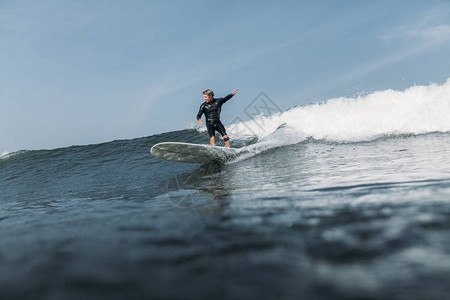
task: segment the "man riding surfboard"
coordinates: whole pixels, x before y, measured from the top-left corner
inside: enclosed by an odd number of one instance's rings
[[[228,137],[224,126],[220,120],[220,114],[222,105],[234,96],[239,89],[236,89],[230,94],[222,98],[214,98],[214,92],[208,89],[203,92],[205,102],[201,105],[198,113],[197,118],[199,125],[202,125],[202,120],[201,118],[202,114],[205,114],[206,124],[207,130],[210,137],[210,144],[214,146],[215,144],[215,131],[222,135],[224,141],[226,146],[230,149],[230,142]]]

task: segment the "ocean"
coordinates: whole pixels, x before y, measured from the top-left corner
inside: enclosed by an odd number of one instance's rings
[[[171,141],[207,144],[209,139],[205,129],[196,127],[134,139],[48,150],[27,150],[3,154],[0,159],[0,299],[408,299],[444,299],[450,292],[450,96],[450,80],[440,85],[414,86],[402,91],[385,90],[353,98],[335,98],[322,103],[299,106],[267,115],[260,109],[255,117],[246,121],[238,120],[226,126],[233,146],[246,150],[231,161],[206,164],[188,164],[159,160],[148,152],[155,143]]]

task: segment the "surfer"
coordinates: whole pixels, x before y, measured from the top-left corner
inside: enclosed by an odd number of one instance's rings
[[[208,89],[203,92],[205,102],[201,105],[198,113],[197,118],[199,125],[202,125],[202,120],[201,118],[202,114],[205,114],[206,124],[207,130],[210,137],[210,144],[214,146],[215,144],[215,131],[222,135],[225,145],[230,149],[230,142],[228,137],[224,126],[220,120],[220,114],[222,105],[234,96],[239,89],[236,89],[230,94],[222,98],[214,98],[214,92]]]

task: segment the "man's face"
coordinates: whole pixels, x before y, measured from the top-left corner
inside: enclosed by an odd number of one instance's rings
[[[204,94],[204,100],[208,103],[212,101],[213,97],[214,96],[210,95]]]

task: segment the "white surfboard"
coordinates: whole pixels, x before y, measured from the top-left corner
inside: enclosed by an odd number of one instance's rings
[[[153,156],[170,161],[193,163],[206,163],[214,161],[226,161],[236,156],[239,150],[235,148],[231,148],[198,144],[175,142],[162,142],[164,143],[159,143],[153,146],[150,151]]]

